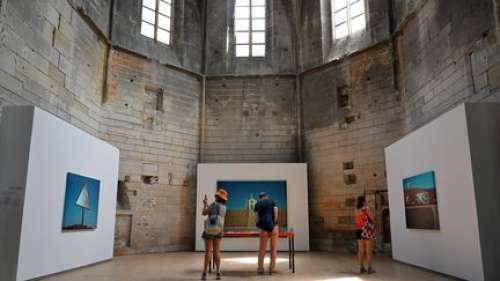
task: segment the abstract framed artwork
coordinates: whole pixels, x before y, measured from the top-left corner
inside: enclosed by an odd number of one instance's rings
[[[97,228],[99,203],[100,181],[95,179],[71,173],[67,173],[63,220],[62,229],[63,231],[86,230],[92,230]]]
[[[403,182],[405,209],[406,227],[410,229],[420,229],[439,230],[440,226],[437,197],[435,173],[433,170],[425,173],[404,179]]]
[[[287,185],[286,181],[235,181],[217,181],[217,189],[223,188],[229,193],[229,199],[227,203],[227,212],[225,220],[225,231],[239,232],[250,231],[259,231],[256,226],[257,220],[257,215],[254,210],[255,205],[258,201],[258,197],[261,192],[266,192],[269,196],[277,205],[279,212],[279,224],[280,228],[287,228]]]

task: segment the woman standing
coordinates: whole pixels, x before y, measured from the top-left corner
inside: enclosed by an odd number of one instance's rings
[[[356,227],[356,235],[358,250],[358,258],[360,266],[360,274],[366,273],[370,274],[375,273],[372,267],[373,253],[375,237],[374,217],[373,216],[367,205],[366,198],[363,196],[359,196],[357,202],[355,213]]]
[[[220,247],[223,235],[224,223],[226,212],[226,203],[228,199],[228,193],[223,189],[219,189],[215,194],[215,200],[212,204],[208,205],[208,200],[206,194],[203,202],[204,206],[202,212],[203,215],[208,217],[205,222],[204,230],[202,237],[205,241],[205,247],[204,270],[201,279],[206,281],[207,270],[211,265],[211,253],[212,251],[216,267],[216,279],[221,280],[220,266],[221,262]]]

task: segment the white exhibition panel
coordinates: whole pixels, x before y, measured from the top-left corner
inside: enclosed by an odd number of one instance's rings
[[[108,260],[113,257],[113,251],[119,155],[118,149],[48,113],[35,107],[30,108],[34,110],[29,149],[29,157],[22,214],[22,222],[17,267],[17,280],[27,280]],[[62,231],[62,226],[66,187],[66,178],[68,172],[100,180],[100,186],[97,229],[93,230],[79,231]],[[3,114],[9,114],[8,108]],[[7,126],[16,126],[15,122]],[[20,113],[13,110],[13,114]]]
[[[468,280],[484,280],[477,211],[465,106],[461,105],[425,126],[408,135],[401,140],[386,148],[386,160],[390,206],[393,259]],[[424,173],[429,171],[435,171],[440,230],[425,230],[407,229],[405,221],[405,210],[402,181],[406,178]]]
[[[203,199],[205,194],[209,195],[209,200],[213,200],[213,196],[216,190],[218,181],[236,180],[247,181],[284,180],[287,182],[288,227],[293,229],[296,234],[295,243],[295,249],[298,251],[309,251],[309,225],[308,200],[307,164],[301,163],[288,163],[278,164],[273,163],[271,164],[198,164],[197,186],[196,229],[195,235],[196,239],[196,251],[204,251],[204,242],[201,236],[203,232],[203,226],[205,218],[201,213],[201,209],[203,205]],[[258,251],[258,238],[223,238],[221,249],[224,251]],[[285,239],[280,239],[279,246],[279,250],[288,250],[288,241]]]

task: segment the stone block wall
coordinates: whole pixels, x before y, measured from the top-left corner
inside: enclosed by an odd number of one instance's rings
[[[490,0],[464,1],[442,1],[430,0],[423,3],[413,5],[415,15],[409,20],[404,20],[408,15],[403,12],[399,21],[407,23],[399,27],[401,32],[397,38],[398,52],[394,55],[398,57],[401,68],[399,76],[405,116],[405,132],[409,132],[423,125],[459,104],[468,101],[500,101],[498,82],[500,78],[499,73],[500,51],[498,27],[498,18],[495,12],[495,2]]]
[[[384,148],[398,139],[401,135],[401,126],[403,115],[393,78],[393,52],[390,44],[386,44],[302,75],[303,133],[305,159],[309,166],[309,191],[311,248],[318,250],[339,250],[351,248],[354,241],[354,220],[353,216],[356,197],[365,194],[369,196],[370,203],[377,212],[379,230],[383,230],[382,219],[385,204],[380,203],[386,190]]]
[[[107,46],[82,19],[66,0],[43,1],[16,0],[3,3],[0,26],[0,107],[7,105],[36,105],[94,135],[98,132],[100,120],[99,112],[102,99],[102,90],[104,86],[105,60]]]
[[[202,141],[202,162],[240,162],[244,163],[267,162],[297,162],[297,133],[297,108],[295,85],[296,81],[294,76],[270,76],[268,77],[249,77],[237,78],[233,77],[221,78],[208,78],[206,85],[206,114],[204,130],[204,137]]]
[[[195,175],[199,149],[199,109],[200,78],[191,74],[182,73],[136,55],[117,50],[111,50],[109,72],[110,77],[105,102],[102,107],[102,121],[100,137],[120,149],[120,166],[119,177],[126,187],[125,195],[130,203],[130,210],[119,210],[132,213],[130,234],[122,232],[126,227],[118,228],[118,245],[117,250],[138,253],[160,252],[178,250],[191,250],[194,245],[194,219],[196,186]],[[130,249],[121,249],[126,245]]]

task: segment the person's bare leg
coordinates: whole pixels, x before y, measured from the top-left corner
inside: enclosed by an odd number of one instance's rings
[[[375,273],[375,272],[372,267],[373,257],[374,244],[374,240],[365,240],[366,242],[366,264],[368,272],[369,273]]]
[[[205,249],[204,266],[202,278],[207,275],[207,270],[210,265],[211,261],[211,255],[213,244],[211,240],[205,239]]]
[[[360,273],[363,273],[364,271],[365,254],[366,250],[365,240],[361,239],[359,239],[358,241],[357,239],[358,251],[358,260],[360,267]]]
[[[275,272],[276,268],[276,263],[279,234],[279,230],[278,226],[275,226],[271,235],[270,242],[271,246],[271,253],[270,266],[269,270],[271,274],[272,273]]]
[[[261,230],[259,244],[258,264],[258,273],[263,273],[264,271],[264,260],[266,252],[267,246],[267,242],[269,238],[268,232],[262,231]]]
[[[213,249],[214,257],[216,268],[216,273],[220,273],[221,257],[220,249],[221,243],[221,239],[217,239],[213,241]]]

